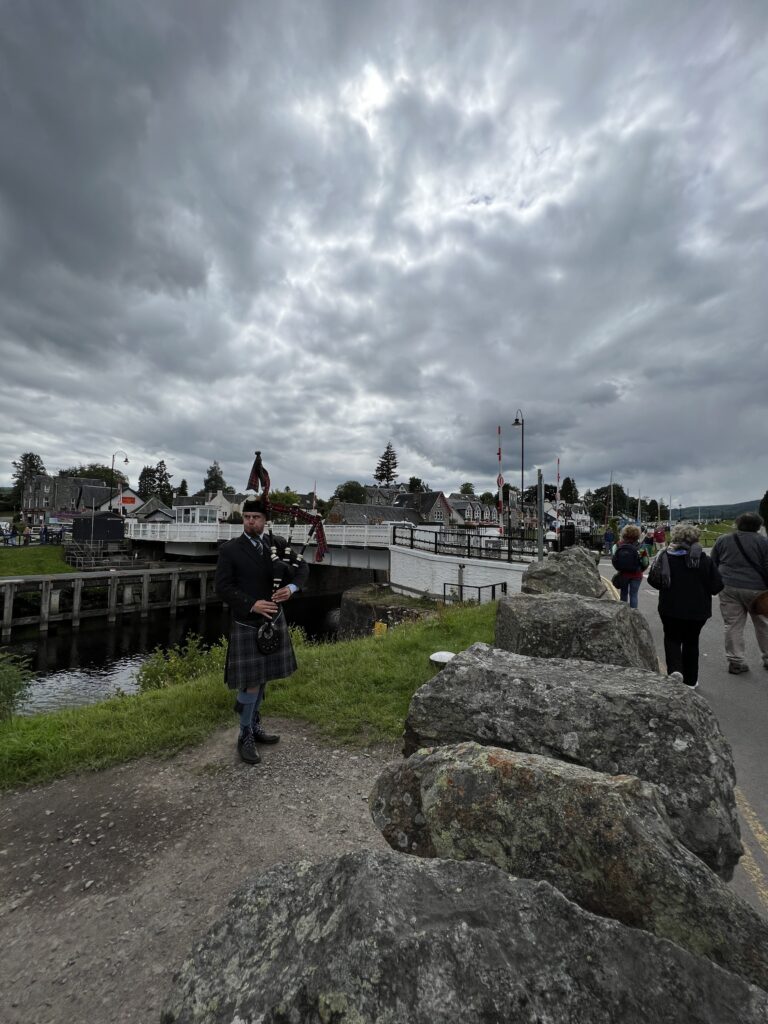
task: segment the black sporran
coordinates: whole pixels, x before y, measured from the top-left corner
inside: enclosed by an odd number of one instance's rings
[[[256,642],[259,652],[264,655],[270,655],[276,652],[281,645],[282,639],[280,627],[277,620],[273,621],[268,621],[259,626],[256,635]]]

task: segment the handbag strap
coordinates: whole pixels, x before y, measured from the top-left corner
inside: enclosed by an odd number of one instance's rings
[[[738,535],[734,533],[734,539],[741,553],[747,562],[756,570],[758,574],[763,580],[764,585],[768,588],[768,580],[761,566],[760,566],[748,555],[743,546]]]

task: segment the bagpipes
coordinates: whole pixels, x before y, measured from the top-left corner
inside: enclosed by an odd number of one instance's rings
[[[269,475],[262,463],[260,451],[255,451],[255,458],[248,481],[247,490],[261,491],[260,499],[265,507],[267,518],[265,530],[267,534],[274,575],[274,590],[278,589],[291,581],[299,564],[304,561],[303,554],[314,535],[316,548],[314,559],[316,563],[321,562],[328,550],[322,518],[318,513],[305,510],[295,505],[269,502],[270,480]],[[271,516],[274,512],[285,513],[289,516],[289,528],[286,546],[281,559],[278,552],[273,533]],[[291,548],[293,528],[297,522],[310,523],[307,538],[300,551],[295,551]]]

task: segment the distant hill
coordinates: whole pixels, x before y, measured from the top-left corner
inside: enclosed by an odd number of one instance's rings
[[[732,519],[744,512],[751,511],[758,512],[760,500],[759,498],[754,500],[728,504],[701,506],[684,506],[680,514],[677,507],[673,508],[673,519],[677,519],[679,515],[684,519],[704,520],[721,519],[725,520]]]

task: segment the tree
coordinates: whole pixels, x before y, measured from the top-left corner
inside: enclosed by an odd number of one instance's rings
[[[427,492],[429,488],[420,477],[412,476],[409,478],[408,489],[409,493],[414,493]]]
[[[593,500],[600,502],[610,510],[611,506],[611,490],[613,490],[613,509],[614,513],[621,513],[626,511],[629,503],[629,499],[622,485],[618,483],[614,483],[611,488],[610,484],[604,486],[596,489],[593,493]]]
[[[286,486],[283,490],[271,490],[269,494],[269,500],[274,503],[286,505],[292,505],[298,503],[299,499],[298,495],[290,486]]]
[[[86,465],[75,466],[60,470],[57,475],[61,477],[76,477],[88,479],[97,479],[105,481],[109,486],[112,481],[112,470],[111,466],[95,463],[90,463]],[[121,484],[124,486],[129,486],[129,478],[115,466],[114,473],[114,481],[116,485]]]
[[[578,489],[576,488],[575,481],[568,477],[563,480],[561,487],[561,498],[566,504],[571,505],[578,502],[579,498]]]
[[[350,480],[337,486],[334,496],[339,502],[348,502],[356,504],[365,504],[367,495],[363,486],[358,481]]]
[[[655,499],[651,499],[647,507],[647,511],[648,519],[654,521],[658,521],[659,517],[659,508],[658,503]]]
[[[475,492],[473,483],[469,482],[465,482],[460,485],[460,489],[459,493],[466,496],[474,496]]]
[[[486,491],[481,494],[479,499],[482,504],[492,506],[496,505],[497,501],[497,497],[491,491]]]
[[[152,466],[144,466],[139,476],[137,490],[139,495],[144,501],[148,501],[153,495],[157,493],[157,479],[156,468]]]
[[[590,514],[592,518],[596,523],[601,524],[604,522],[607,510],[606,506],[602,501],[596,500],[591,503],[590,508]]]
[[[531,505],[537,503],[537,486],[533,485],[525,489],[524,496],[525,503]],[[545,483],[543,486],[544,495],[544,499],[550,501],[555,501],[557,489],[555,485]]]
[[[760,502],[758,510],[758,514],[763,518],[764,523],[768,523],[768,489],[764,495]]]
[[[179,487],[177,491],[177,497],[188,497],[188,484],[186,479],[182,477]]]
[[[155,468],[155,493],[167,506],[171,506],[173,501],[173,490],[171,484],[172,475],[167,472],[167,468],[164,460],[160,460]]]
[[[389,486],[393,483],[398,475],[396,471],[398,463],[396,453],[392,445],[391,441],[389,441],[384,452],[380,458],[373,478],[379,483],[385,483]]]
[[[23,490],[25,483],[29,481],[35,476],[42,475],[47,472],[40,456],[32,452],[22,453],[19,459],[11,462],[14,469],[12,476],[13,483],[12,492],[12,499],[14,506],[21,508],[23,500]]]
[[[209,468],[203,482],[203,486],[202,490],[207,493],[210,492],[216,493],[221,490],[223,492],[230,490],[223,477],[222,471],[218,461],[215,460]]]

